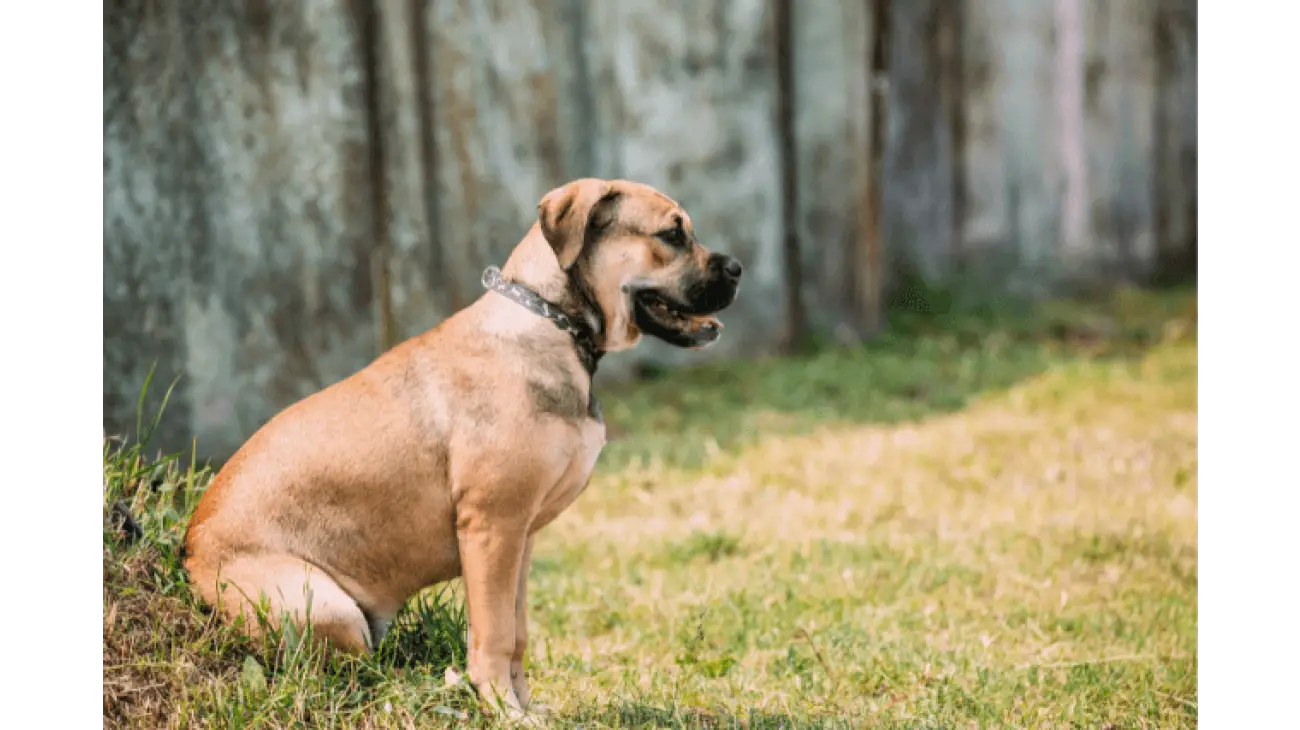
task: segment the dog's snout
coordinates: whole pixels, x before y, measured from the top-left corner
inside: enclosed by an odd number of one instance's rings
[[[725,274],[730,278],[735,279],[739,279],[742,273],[743,268],[739,260],[729,256],[724,258],[722,269]]]

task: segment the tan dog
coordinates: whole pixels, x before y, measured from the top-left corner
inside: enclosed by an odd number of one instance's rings
[[[366,653],[376,647],[399,609],[417,590],[461,575],[464,580],[470,626],[468,675],[483,697],[499,699],[516,712],[530,705],[522,664],[526,645],[526,583],[534,534],[557,517],[585,488],[605,439],[605,426],[591,393],[591,375],[601,354],[633,347],[644,332],[681,347],[703,347],[718,339],[721,325],[710,316],[733,303],[742,270],[735,258],[709,252],[696,241],[689,216],[672,200],[642,183],[582,179],[549,192],[538,205],[539,218],[499,273],[490,269],[483,281],[492,290],[435,328],[394,347],[363,370],[285,409],[254,434],[220,471],[194,513],[186,539],[186,569],[202,598],[257,632],[253,604],[269,605],[271,620],[309,621],[316,635],[347,651]]]

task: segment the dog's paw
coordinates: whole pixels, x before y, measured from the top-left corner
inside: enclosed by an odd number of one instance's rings
[[[536,728],[545,727],[547,724],[547,715],[531,707],[526,710],[510,709],[502,713],[505,721],[511,726],[515,727]]]
[[[514,725],[522,722],[525,727],[536,726],[532,723],[540,721],[541,714],[530,707],[526,709],[513,688],[505,683],[487,683],[476,688],[480,701],[484,707],[502,720]],[[454,673],[459,683],[464,682],[460,675],[448,669],[448,683]]]

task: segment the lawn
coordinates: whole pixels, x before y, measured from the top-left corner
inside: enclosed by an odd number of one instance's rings
[[[530,586],[530,684],[557,727],[907,727],[1195,727],[1197,721],[1197,359],[1195,290],[1149,293],[1127,290],[1105,298],[1043,304],[1028,310],[940,317],[898,313],[889,332],[861,347],[824,349],[799,357],[704,366],[607,389],[600,394],[614,435],[589,489],[537,542]],[[444,669],[464,662],[462,611],[455,582],[432,589],[412,605],[374,659],[323,658],[292,636],[254,646],[194,606],[174,553],[190,509],[209,475],[185,457],[144,458],[148,450],[114,441],[105,445],[104,692],[107,727],[408,727],[493,725],[463,688],[445,685]],[[119,502],[129,506],[137,536],[120,529]]]

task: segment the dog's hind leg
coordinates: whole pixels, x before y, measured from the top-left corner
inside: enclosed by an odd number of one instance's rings
[[[310,624],[313,636],[336,648],[355,654],[369,654],[373,646],[368,620],[354,599],[322,570],[294,556],[275,552],[238,556],[223,563],[218,570],[196,557],[187,566],[195,587],[206,602],[219,608],[232,619],[243,616],[245,629],[253,636],[261,635],[261,623],[257,616],[265,609],[264,617],[272,626],[281,627],[285,616],[301,629]]]
[[[372,649],[377,649],[391,627],[393,619],[391,618],[372,615],[367,615],[367,623],[370,633]]]

